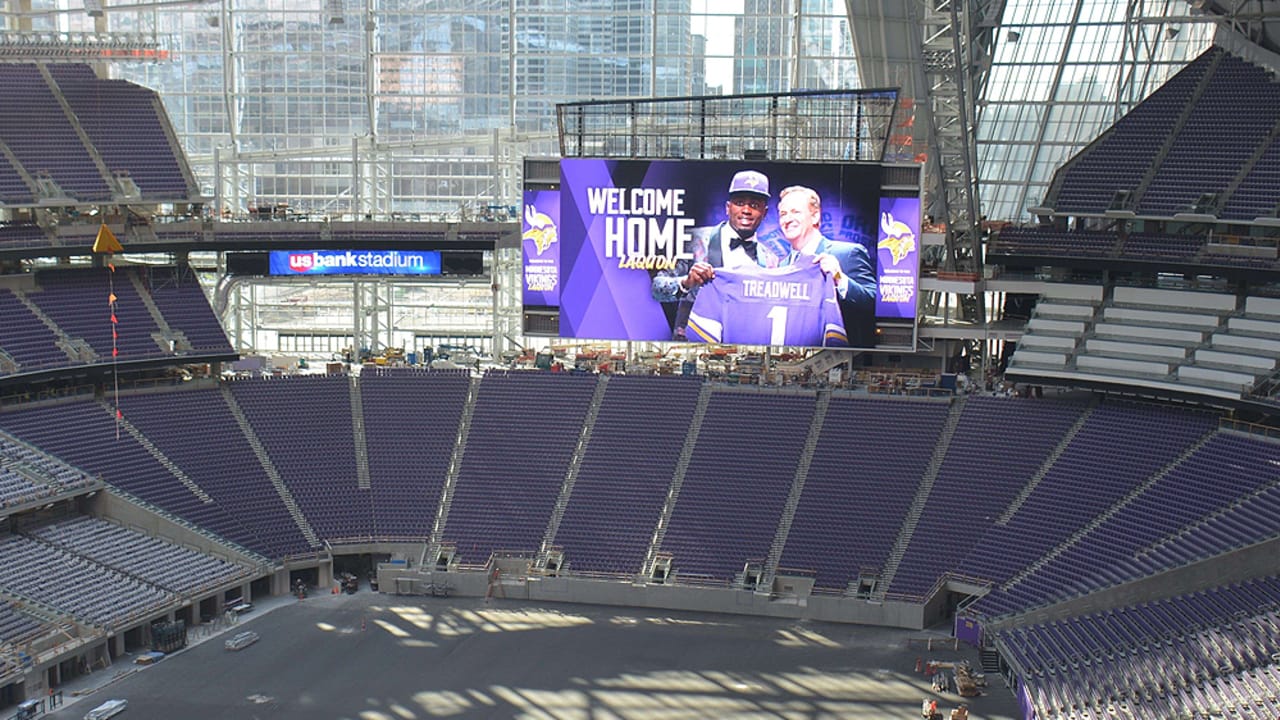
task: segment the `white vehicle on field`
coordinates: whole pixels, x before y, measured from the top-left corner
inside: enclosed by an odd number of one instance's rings
[[[244,631],[225,641],[223,646],[228,650],[240,650],[258,641],[260,636],[255,631]]]
[[[124,699],[114,699],[104,702],[88,712],[84,717],[84,720],[106,720],[115,716],[123,712],[128,706],[128,701]]]

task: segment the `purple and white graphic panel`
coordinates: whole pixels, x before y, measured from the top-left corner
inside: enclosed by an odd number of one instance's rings
[[[522,218],[523,279],[523,304],[527,306],[558,306],[560,291],[560,243],[559,232],[560,198],[559,190],[525,190]]]
[[[919,197],[881,197],[877,242],[878,263],[876,313],[881,318],[915,319],[919,279],[919,247],[921,207]]]

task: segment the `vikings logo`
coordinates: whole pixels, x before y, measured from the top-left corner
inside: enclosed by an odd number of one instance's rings
[[[548,249],[551,244],[558,241],[558,231],[556,226],[549,216],[536,210],[533,205],[527,205],[525,209],[525,223],[528,229],[523,232],[522,239],[534,241],[538,256]]]
[[[893,260],[893,264],[897,264],[916,248],[915,235],[909,226],[902,222],[894,219],[890,213],[882,213],[881,222],[881,230],[886,237],[879,241],[877,247],[889,249]]]

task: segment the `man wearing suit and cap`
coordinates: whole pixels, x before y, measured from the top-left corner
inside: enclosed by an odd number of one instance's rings
[[[821,213],[820,196],[812,188],[791,185],[780,192],[778,198],[778,213],[779,229],[790,245],[791,253],[781,261],[783,266],[809,262],[819,263],[826,274],[833,277],[850,347],[872,347],[875,343],[875,305],[877,282],[868,251],[862,244],[829,239],[820,231]]]
[[[725,206],[726,220],[714,226],[694,228],[691,232],[690,249],[693,258],[677,261],[675,269],[660,271],[652,278],[651,289],[653,298],[663,303],[673,328],[673,339],[683,339],[688,312],[700,286],[713,278],[717,267],[735,268],[744,266],[777,267],[783,259],[773,251],[757,242],[756,232],[767,214],[770,195],[767,175],[753,170],[743,170],[733,176]]]

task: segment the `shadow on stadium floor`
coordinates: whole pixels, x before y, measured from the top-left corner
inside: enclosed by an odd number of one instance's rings
[[[222,642],[230,633],[193,635],[189,648],[144,669],[129,664],[130,657],[62,689],[71,702],[49,718],[77,718],[107,698],[127,698],[131,706],[120,718],[206,720],[426,720],[430,718],[822,718],[919,719],[921,698],[934,697],[946,713],[963,700],[955,695],[933,695],[926,677],[915,672],[916,658],[978,662],[975,650],[925,652],[908,646],[907,639],[925,634],[901,630],[764,618],[496,600],[403,597],[364,592],[353,595],[328,595],[302,600],[271,598],[231,630],[257,630],[262,640],[240,652],[226,651]],[[997,677],[985,696],[966,700],[974,720],[1012,720],[1020,715],[1015,700]]]

